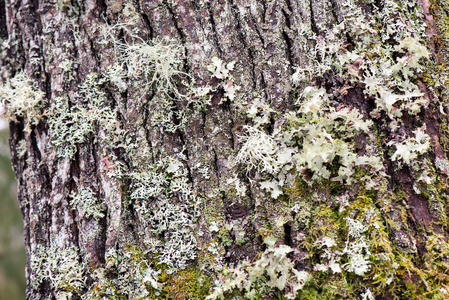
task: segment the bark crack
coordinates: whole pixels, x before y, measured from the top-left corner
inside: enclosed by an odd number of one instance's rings
[[[250,14],[251,18],[252,23],[253,21],[255,31],[257,34],[259,38],[262,43],[263,47],[266,48],[265,40],[264,39],[257,25],[258,23],[255,19],[253,14]]]
[[[309,0],[310,17],[311,27],[312,31],[318,36],[319,35],[319,31],[315,21],[313,7],[313,1],[311,0]]]
[[[340,21],[339,15],[338,10],[339,12],[338,6],[338,2],[337,4],[336,0],[330,0],[331,6],[332,7],[331,11],[335,21],[337,22],[335,23],[339,23]]]
[[[265,99],[269,99],[268,96],[268,94],[266,90],[267,86],[264,75],[263,74],[262,72],[260,76],[261,77],[260,82],[261,87],[262,91],[265,96]]]
[[[149,126],[143,126],[144,128],[145,134],[145,138],[148,145],[150,149],[151,153],[151,160],[153,164],[155,163],[154,152],[154,151],[151,139],[151,134],[150,129],[153,127]],[[148,124],[148,121],[150,113],[149,107],[147,104],[144,109],[143,118],[143,124]],[[152,98],[151,96],[150,100]]]
[[[292,41],[285,30],[282,31],[282,36],[286,45],[286,55],[289,62],[289,68],[291,72],[292,74],[293,72],[293,57],[292,50],[291,50],[293,46],[291,45],[293,45]]]
[[[185,139],[183,134],[179,129],[178,131],[178,135],[181,142],[183,155],[185,155],[186,159],[186,160],[184,163],[185,167],[187,168],[188,174],[188,178],[192,185],[193,185],[193,179],[191,169],[189,165],[190,158],[188,148],[187,150]]]
[[[173,24],[179,36],[184,49],[184,56],[185,54],[184,61],[184,69],[186,73],[189,73],[190,68],[188,62],[188,51],[186,45],[186,41],[187,39],[185,34],[182,29],[179,25],[177,18],[177,16],[170,5],[167,0],[164,0],[163,4],[164,4],[172,18]]]
[[[217,180],[221,179],[220,178],[219,168],[218,163],[218,157],[216,152],[214,148],[212,148],[213,154],[214,155],[213,160],[213,165],[214,171],[216,174]]]
[[[218,51],[219,56],[222,57],[223,57],[223,51],[218,38],[218,34],[216,29],[216,25],[211,7],[210,2],[207,2],[206,4],[206,8],[209,14],[209,16],[212,32],[213,41]]]
[[[7,23],[6,16],[6,7],[5,0],[0,0],[0,38],[5,40],[8,39]]]
[[[150,20],[147,14],[145,13],[143,7],[142,9],[141,1],[138,1],[137,3],[138,11],[142,12],[140,14],[140,15],[142,18],[144,24],[145,24],[149,31],[149,38],[150,40],[154,38],[154,30]]]
[[[256,78],[256,75],[254,59],[254,54],[252,49],[247,43],[244,34],[244,30],[242,26],[240,21],[241,19],[240,17],[238,8],[235,3],[234,0],[230,0],[231,6],[231,11],[233,12],[233,16],[235,21],[235,28],[238,34],[239,39],[246,50],[250,59],[249,62],[251,65],[251,71],[253,87],[255,90],[257,86]]]
[[[232,149],[235,150],[236,145],[235,143],[235,139],[236,141],[234,134],[234,120],[232,116],[232,113],[231,104],[229,100],[225,105],[230,115],[229,117],[230,125],[230,140],[232,144]]]
[[[154,37],[154,30],[152,26],[151,25],[150,18],[149,20],[148,16],[144,13],[141,14],[143,20],[149,31],[149,38],[151,41]]]

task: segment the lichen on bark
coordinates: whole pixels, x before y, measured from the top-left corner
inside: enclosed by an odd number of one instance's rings
[[[445,49],[445,24],[439,17],[448,13],[444,4],[406,0],[360,1],[262,1],[258,0],[194,1],[8,1],[7,17],[8,36],[1,47],[2,79],[6,80],[24,72],[34,81],[34,93],[45,95],[45,101],[39,102],[39,118],[29,123],[29,109],[19,107],[14,122],[10,122],[10,146],[18,182],[28,256],[29,254],[27,299],[202,299],[208,298],[288,299],[444,299],[449,292],[447,225],[447,128]]]

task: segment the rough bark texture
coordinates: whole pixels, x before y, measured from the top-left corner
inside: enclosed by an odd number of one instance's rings
[[[441,21],[448,13],[447,4],[410,1],[269,0],[156,0],[152,1],[94,0],[78,1],[0,0],[0,35],[4,40],[0,62],[5,83],[24,70],[34,91],[44,91],[43,101],[31,108],[22,109],[6,94],[20,87],[4,84],[2,94],[10,122],[10,144],[14,167],[19,184],[19,200],[24,220],[27,255],[27,299],[203,299],[207,297],[223,297],[323,299],[442,299],[449,297],[447,177],[449,173],[445,59],[448,24]],[[122,75],[112,75],[111,66],[116,66]]]

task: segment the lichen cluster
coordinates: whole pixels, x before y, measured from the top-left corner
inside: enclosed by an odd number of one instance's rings
[[[28,283],[31,287],[36,288],[45,281],[50,283],[52,287],[56,292],[56,299],[61,300],[71,299],[73,293],[81,294],[86,285],[85,268],[83,263],[80,263],[79,250],[75,247],[60,247],[53,243],[51,247],[44,247],[39,244],[31,254],[30,261],[30,266],[34,271]]]
[[[36,125],[43,117],[42,109],[44,105],[44,92],[40,90],[36,83],[32,81],[23,70],[15,75],[12,79],[5,84],[0,86],[0,99],[3,107],[3,111],[1,116],[6,118],[11,121],[17,121],[17,117],[26,118],[26,122],[25,131],[31,131],[31,126]]]

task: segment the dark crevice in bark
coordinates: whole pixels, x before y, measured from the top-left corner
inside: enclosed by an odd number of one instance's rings
[[[248,57],[249,55],[249,62],[251,65],[251,72],[252,84],[253,90],[257,88],[255,65],[254,53],[252,47],[247,44],[245,34],[244,35],[245,30],[242,26],[241,23],[241,19],[238,8],[234,1],[235,0],[230,0],[231,8],[232,13],[233,11],[233,15],[235,23],[235,28],[237,32],[240,41],[244,49],[247,49]]]
[[[281,10],[284,17],[286,23],[285,24],[289,30],[290,28],[291,30],[290,16],[288,16],[292,13],[289,13],[285,10],[283,9]]]
[[[188,51],[186,45],[187,38],[183,30],[179,25],[177,18],[177,14],[173,11],[173,9],[170,5],[167,0],[163,2],[168,11],[171,16],[175,29],[179,36],[183,46],[184,50],[184,64],[183,68],[186,73],[189,73],[190,69],[190,67],[188,63],[188,56],[189,58]]]
[[[201,134],[205,141],[206,139],[207,141],[206,133],[205,135],[206,119],[206,111],[201,111],[201,125],[200,130],[201,128]]]
[[[8,37],[7,24],[6,15],[5,0],[0,0],[0,38],[6,40]]]
[[[383,10],[385,2],[384,0],[375,0],[374,2],[376,7],[381,11]]]
[[[226,195],[225,191],[221,190],[220,193],[220,197],[224,206],[226,220],[229,221],[233,219],[232,216],[231,212],[232,210],[227,200],[228,200],[226,196]],[[233,239],[234,241],[234,236]]]
[[[34,47],[31,47],[32,43],[29,43],[30,49],[29,47],[28,52],[29,57],[38,58],[43,59],[42,43],[39,37],[42,31],[42,25],[40,17],[37,12],[39,7],[39,2],[35,0],[31,3],[29,3],[21,7],[23,17],[26,24],[25,35],[29,35],[33,39],[34,43]],[[29,66],[32,72],[30,76],[38,78],[40,77],[37,75],[46,76],[45,72],[44,63],[40,64],[30,64]],[[47,89],[42,81],[43,80],[38,80],[41,88]]]
[[[143,20],[149,31],[149,38],[151,41],[154,37],[154,30],[152,26],[149,18],[146,14],[142,13],[141,14],[142,20]]]
[[[37,13],[37,12],[39,8],[39,0],[33,0],[32,9],[31,7],[30,13],[34,18],[36,22],[35,25],[37,25],[37,31],[42,32],[42,24],[40,19]]]
[[[262,43],[263,48],[265,48],[268,46],[265,43],[265,39],[264,39],[262,34],[260,32],[259,27],[257,27],[257,25],[256,21],[252,15],[251,18],[252,22],[253,20],[254,26],[254,30],[256,31],[257,35]]]
[[[98,186],[98,182],[97,178],[100,178],[100,173],[101,171],[98,156],[102,154],[98,148],[97,150],[98,142],[94,140],[92,143],[91,151],[93,160],[94,162],[93,166],[90,167],[93,168],[94,168],[95,172],[96,178],[92,179],[96,181],[95,184],[96,185]],[[99,132],[97,131],[96,135],[99,136],[100,136]]]
[[[71,180],[68,184],[68,194],[69,196],[72,191],[76,193],[78,192],[78,183],[73,179],[78,178],[79,180],[81,171],[80,172],[80,167],[79,146],[76,152],[75,151],[74,159],[70,164],[70,169],[69,171],[71,175]],[[74,234],[73,235],[74,242],[76,246],[80,249],[81,249],[80,244],[79,233],[79,229],[76,221],[74,221],[71,226],[71,228]],[[75,220],[77,219],[77,211],[75,207],[73,207],[72,208],[69,203],[69,207],[71,207],[72,216],[72,219]],[[62,186],[58,188],[60,188],[62,192],[64,187]]]
[[[267,9],[266,2],[265,0],[261,1],[261,2],[263,9],[262,19],[261,23],[264,24],[265,24],[266,20],[265,16],[266,16]]]
[[[265,40],[264,40],[263,36],[260,31],[257,25],[258,23],[255,19],[253,15],[251,14],[250,13],[251,19],[251,20],[253,23],[255,32],[256,32],[263,46],[263,48],[266,48]]]
[[[120,219],[123,220],[123,231],[125,235],[129,232],[132,234],[132,239],[138,242],[139,238],[138,226],[134,226],[132,220],[139,220],[138,215],[134,208],[134,202],[130,198],[129,191],[126,191],[126,193],[122,195],[123,200],[121,203],[121,212]],[[125,181],[123,184],[124,187],[129,187],[131,183],[129,179],[125,179]],[[126,239],[130,239],[127,236]]]
[[[97,0],[98,16],[100,18],[108,22],[107,11],[107,5],[105,1],[106,0]]]
[[[336,23],[340,23],[339,11],[338,6],[338,2],[337,4],[336,0],[330,0],[331,5],[332,9],[331,8],[332,15]]]
[[[194,180],[193,179],[191,168],[190,169],[189,163],[190,159],[188,150],[187,149],[185,139],[183,134],[179,129],[178,131],[178,135],[181,142],[181,145],[183,149],[183,153],[182,154],[186,156],[186,161],[183,162],[185,167],[187,168],[188,173],[188,177],[189,181],[193,184]]]
[[[81,73],[82,67],[82,63],[81,56],[82,58],[81,51],[81,47],[77,47],[76,44],[76,35],[75,30],[70,31],[72,32],[67,33],[67,42],[70,42],[71,49],[71,53],[69,54],[73,55],[74,61],[74,62],[78,62],[78,67],[77,65],[76,71],[77,75],[76,78],[72,79],[72,88],[73,88],[77,87],[77,83],[80,82],[79,77]],[[73,70],[75,70],[75,66],[73,66]]]
[[[39,163],[42,159],[42,156],[38,146],[37,143],[36,136],[32,131],[29,136],[31,143],[31,148],[27,151],[33,152],[33,153],[36,157],[37,161],[39,161]]]
[[[286,31],[282,31],[282,35],[286,45],[286,55],[289,62],[289,69],[292,75],[294,73],[293,66],[293,56],[292,51],[293,43]]]
[[[234,126],[235,128],[234,118],[231,116],[233,115],[232,111],[231,104],[230,100],[227,100],[224,104],[225,109],[229,112],[230,129],[229,132],[230,137],[230,141],[232,145],[232,149],[236,150],[235,149],[236,145],[235,143],[236,139],[234,135]]]
[[[46,68],[45,69],[46,63],[45,57],[46,56],[42,55],[43,66],[43,71],[45,78],[44,86],[45,88],[45,97],[48,99],[52,98],[51,97],[51,78],[50,74],[47,73]],[[50,105],[50,101],[45,101],[45,107],[47,107]],[[43,54],[43,49],[41,49],[41,50]]]
[[[311,0],[309,0],[310,17],[311,27],[312,31],[317,35],[319,35],[319,31],[315,21],[313,7],[313,1]]]
[[[262,72],[260,74],[261,79],[260,77],[261,92],[264,94],[266,100],[270,99],[268,97],[267,89],[266,91],[267,84],[265,80],[265,78]]]
[[[39,294],[42,295],[42,299],[48,299],[49,296],[51,300],[55,299],[54,295],[52,294],[52,290],[51,285],[49,280],[44,280],[39,286]],[[29,299],[31,298],[26,298]]]
[[[288,9],[290,13],[289,12],[289,16],[293,11],[292,7],[291,0],[286,0],[285,2]],[[290,21],[288,27],[290,28]]]
[[[219,57],[223,57],[223,51],[218,38],[218,34],[216,29],[216,25],[213,14],[213,10],[212,12],[210,1],[206,3],[206,8],[209,13],[209,17],[212,31],[213,44],[214,43],[218,51]]]
[[[218,163],[218,157],[216,152],[214,148],[212,148],[213,154],[213,165],[214,171],[216,175],[218,181],[220,179],[220,175]]]
[[[79,225],[77,222],[78,214],[76,208],[77,207],[70,207],[70,203],[69,206],[71,209],[70,215],[71,215],[73,221],[69,228],[70,228],[73,234],[72,234],[71,238],[74,245],[79,249],[81,249],[80,245],[79,234]]]
[[[97,252],[100,264],[101,263],[105,263],[106,246],[107,236],[107,231],[108,227],[107,225],[108,207],[107,205],[104,205],[105,208],[103,212],[104,213],[104,217],[99,220],[99,226],[101,227],[101,231],[100,236],[101,237],[100,244],[99,248]]]
[[[99,56],[96,49],[95,48],[95,42],[94,40],[89,38],[90,49],[92,53],[93,58],[94,57],[97,64],[97,66],[99,66],[101,59],[100,61]],[[94,70],[88,70],[91,72]]]
[[[155,161],[154,154],[154,150],[152,145],[151,136],[151,132],[152,126],[150,126],[149,121],[150,112],[149,105],[146,105],[143,112],[143,124],[144,124],[143,128],[145,132],[145,138],[148,145],[150,149],[151,153],[151,161],[154,165]],[[153,95],[152,95],[148,98],[151,99],[153,98]],[[151,100],[150,100],[146,102],[149,103],[150,103]]]
[[[173,11],[173,9],[170,5],[167,0],[164,0],[163,2],[169,13],[172,19],[173,23],[174,26],[183,44],[185,45],[186,41],[186,37],[185,34],[180,26],[179,26],[177,18],[177,14]]]
[[[270,121],[267,126],[267,130],[270,135],[272,135],[274,131],[275,120],[274,116],[270,115],[270,117],[269,121]]]
[[[238,173],[238,178],[240,178],[245,185],[246,189],[245,196],[247,196],[250,202],[250,210],[254,212],[256,208],[256,203],[255,199],[251,186],[250,177],[245,173],[240,173],[239,175]]]
[[[291,225],[287,224],[285,224],[283,225],[284,231],[284,243],[289,246],[293,247],[292,233],[292,229]]]

